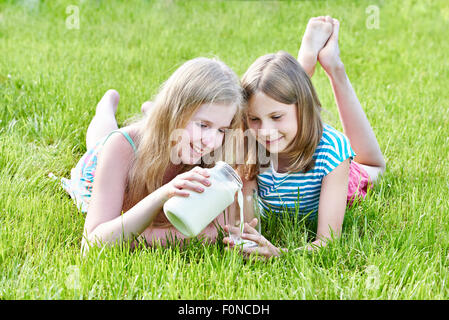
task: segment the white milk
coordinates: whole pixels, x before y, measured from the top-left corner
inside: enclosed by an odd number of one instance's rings
[[[244,225],[242,182],[237,173],[225,162],[219,161],[213,168],[209,169],[211,186],[204,187],[204,191],[200,193],[189,190],[189,197],[183,197],[175,196],[168,200],[164,205],[163,209],[166,216],[171,223],[182,233],[189,238],[197,236],[203,230],[221,213],[231,204],[234,202],[236,191],[240,210],[240,234],[229,234],[230,238],[234,241],[235,245],[242,245],[246,247],[258,246],[254,241],[240,239],[240,236],[243,231]],[[229,219],[232,221],[237,219]]]
[[[216,166],[208,170],[210,174],[209,179],[212,185],[204,188],[204,192],[200,193],[189,190],[189,197],[185,197],[175,196],[168,200],[164,205],[163,209],[166,216],[171,223],[182,233],[189,238],[196,236],[216,218],[225,209],[234,202],[235,193],[239,190],[241,194],[242,183],[236,172],[226,163],[219,161]],[[241,217],[244,213],[241,209]]]
[[[259,246],[254,241],[243,239],[239,236],[243,233],[244,225],[243,203],[243,194],[240,188],[237,192],[237,197],[240,210],[240,234],[236,235],[230,233],[230,237],[233,241],[235,245],[243,245],[243,247],[250,247]]]

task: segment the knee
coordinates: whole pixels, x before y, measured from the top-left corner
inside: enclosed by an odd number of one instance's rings
[[[386,165],[385,164],[381,166],[375,166],[361,165],[365,170],[368,175],[369,179],[370,182],[374,184],[375,184],[380,180],[384,173],[386,169]]]

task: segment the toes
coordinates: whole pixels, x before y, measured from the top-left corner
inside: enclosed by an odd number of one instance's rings
[[[105,94],[104,96],[109,98],[112,103],[114,104],[118,104],[120,97],[119,93],[115,90],[113,89],[109,89]]]
[[[120,97],[119,93],[115,90],[113,89],[109,89],[105,94],[101,100],[100,103],[105,102],[108,104],[111,104],[114,110],[114,112],[116,112],[118,105]]]
[[[313,17],[309,19],[307,24],[307,28],[308,27],[317,23],[321,21],[322,20],[317,17]]]
[[[333,22],[332,20],[334,27],[339,27],[340,24],[338,20],[334,18],[333,20],[332,18]]]
[[[149,109],[153,106],[153,102],[149,101],[147,101],[143,103],[141,107],[141,112],[143,113],[147,113]]]
[[[333,19],[333,31],[331,37],[333,39],[334,39],[338,38],[339,28],[340,25],[338,20],[337,19]]]
[[[111,108],[114,113],[114,115],[117,109],[120,97],[120,96],[117,91],[113,89],[109,89],[104,95],[101,99],[97,105],[96,112],[100,112],[105,111],[110,112]]]
[[[309,19],[308,23],[319,22],[326,22],[325,17],[323,16],[316,16],[318,17],[313,17]]]

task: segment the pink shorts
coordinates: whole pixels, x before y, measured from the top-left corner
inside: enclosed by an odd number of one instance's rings
[[[354,200],[360,200],[364,199],[366,195],[369,188],[373,188],[373,183],[369,180],[369,176],[365,169],[361,165],[354,161],[351,161],[349,172],[348,192],[347,197],[347,202],[350,207],[353,204]]]

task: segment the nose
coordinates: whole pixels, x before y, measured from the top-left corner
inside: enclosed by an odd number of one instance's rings
[[[263,122],[262,122],[259,128],[257,128],[257,135],[260,137],[266,139],[264,138],[276,137],[278,134],[278,130],[271,122],[267,121]]]
[[[201,143],[202,141],[202,148],[208,150],[214,150],[220,146],[222,142],[222,140],[221,136],[218,132],[218,130],[212,129],[208,130],[204,131],[206,132],[202,132]]]

